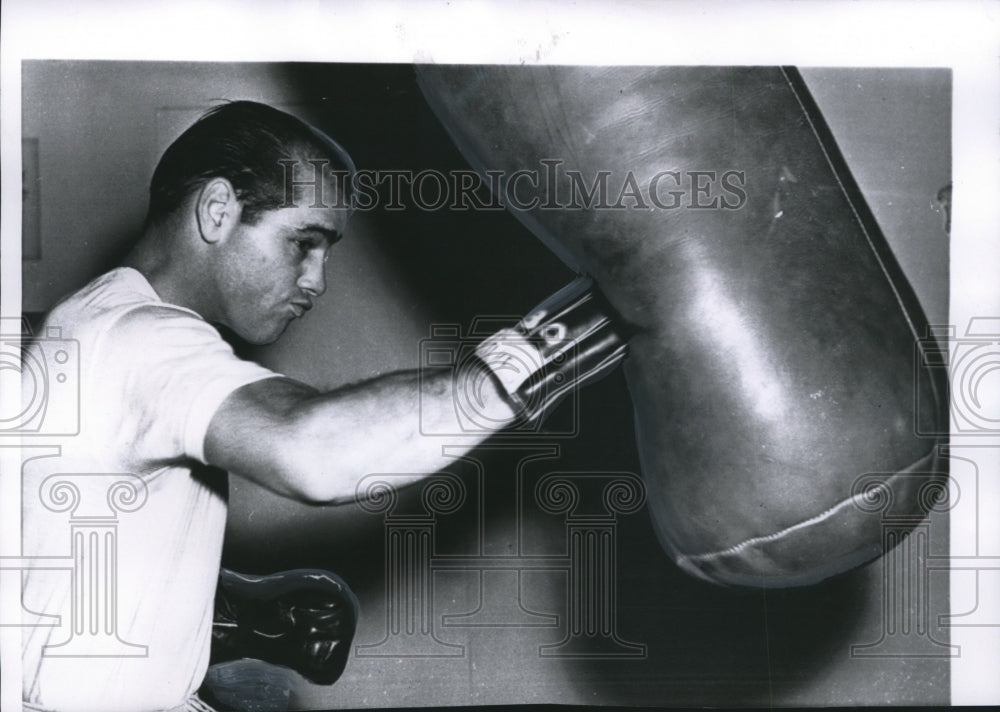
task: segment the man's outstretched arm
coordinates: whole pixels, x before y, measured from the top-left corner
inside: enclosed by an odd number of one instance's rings
[[[477,357],[465,359],[457,369],[401,371],[324,393],[288,378],[272,378],[249,384],[231,394],[211,419],[203,450],[208,463],[235,472],[280,494],[316,503],[352,501],[358,481],[368,473],[413,473],[413,480],[442,468],[442,439],[425,433],[457,433],[446,442],[458,456],[463,445],[467,450],[519,418],[527,421],[543,418],[564,395],[583,383],[601,377],[617,366],[625,356],[625,341],[611,323],[609,308],[586,280],[581,278],[538,306],[515,326],[485,339],[476,350]],[[458,415],[474,407],[476,427],[468,430]]]
[[[289,378],[272,378],[246,385],[230,395],[212,418],[205,442],[205,455],[209,463],[245,477],[282,495],[317,503],[351,502],[358,480],[368,473],[414,473],[414,478],[441,469],[441,438],[421,434],[421,423],[432,432],[463,432],[458,423],[453,397],[454,373],[448,369],[423,374],[415,370],[393,373],[324,393]],[[514,410],[491,378],[471,373],[456,378],[481,377],[484,414],[500,429],[515,419]],[[449,439],[448,445],[466,445],[470,449],[491,433],[482,431]],[[470,363],[470,368],[485,370],[485,366]]]

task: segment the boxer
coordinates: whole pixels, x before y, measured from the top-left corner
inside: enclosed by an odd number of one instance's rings
[[[115,635],[74,635],[80,594],[64,571],[29,570],[24,574],[23,601],[27,611],[61,618],[62,625],[27,627],[23,640],[24,706],[31,710],[201,710],[197,692],[208,666],[214,634],[216,660],[247,654],[287,665],[316,681],[329,684],[341,672],[357,615],[354,599],[340,579],[316,571],[259,578],[219,571],[226,512],[225,472],[234,472],[281,495],[314,504],[353,501],[358,480],[369,472],[407,472],[414,480],[440,468],[440,441],[421,436],[421,421],[458,433],[456,393],[476,393],[473,401],[490,426],[456,439],[455,455],[520,419],[540,419],[573,384],[598,378],[625,358],[624,342],[579,284],[489,341],[458,370],[398,372],[324,392],[237,357],[215,327],[224,326],[251,345],[276,341],[291,321],[303,316],[326,289],[324,266],[350,217],[351,183],[336,178],[354,171],[349,155],[329,137],[286,113],[254,102],[232,102],[211,110],[168,147],[153,173],[146,226],[123,264],[57,304],[42,327],[57,326],[80,346],[79,435],[62,439],[58,468],[63,473],[123,473],[136,506],[117,522]],[[62,557],[68,536],[65,514],[35,504],[28,494],[43,491],[47,474],[26,464],[23,550],[28,555]],[[106,501],[101,478],[79,477],[53,495],[60,503],[70,490],[83,501]],[[48,411],[76,406],[53,388]],[[330,168],[319,184],[308,180],[317,164]],[[79,563],[85,568],[100,566],[96,551]],[[525,359],[509,358],[512,342]]]

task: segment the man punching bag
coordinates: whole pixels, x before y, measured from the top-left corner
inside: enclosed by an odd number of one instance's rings
[[[637,440],[650,513],[663,548],[684,570],[715,583],[788,587],[809,584],[865,563],[882,553],[881,516],[870,500],[887,497],[893,515],[922,515],[928,487],[941,483],[935,440],[916,435],[946,428],[944,383],[915,378],[916,343],[926,335],[926,320],[796,70],[775,68],[425,66],[416,69],[426,99],[470,164],[490,180],[511,211],[573,270],[592,276],[620,318],[633,329],[625,370],[635,410]],[[935,407],[916,409],[916,398]]]

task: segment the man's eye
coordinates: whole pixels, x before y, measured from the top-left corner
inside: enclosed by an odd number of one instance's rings
[[[307,255],[314,245],[308,240],[294,240],[294,244],[301,254]]]

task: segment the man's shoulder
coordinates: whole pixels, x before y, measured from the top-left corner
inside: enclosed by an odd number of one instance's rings
[[[117,268],[98,277],[84,287],[64,299],[50,312],[45,322],[47,328],[57,327],[65,338],[88,339],[97,338],[110,331],[132,332],[146,328],[155,329],[167,319],[187,323],[193,326],[208,325],[194,312],[161,301],[144,277],[132,268]]]

